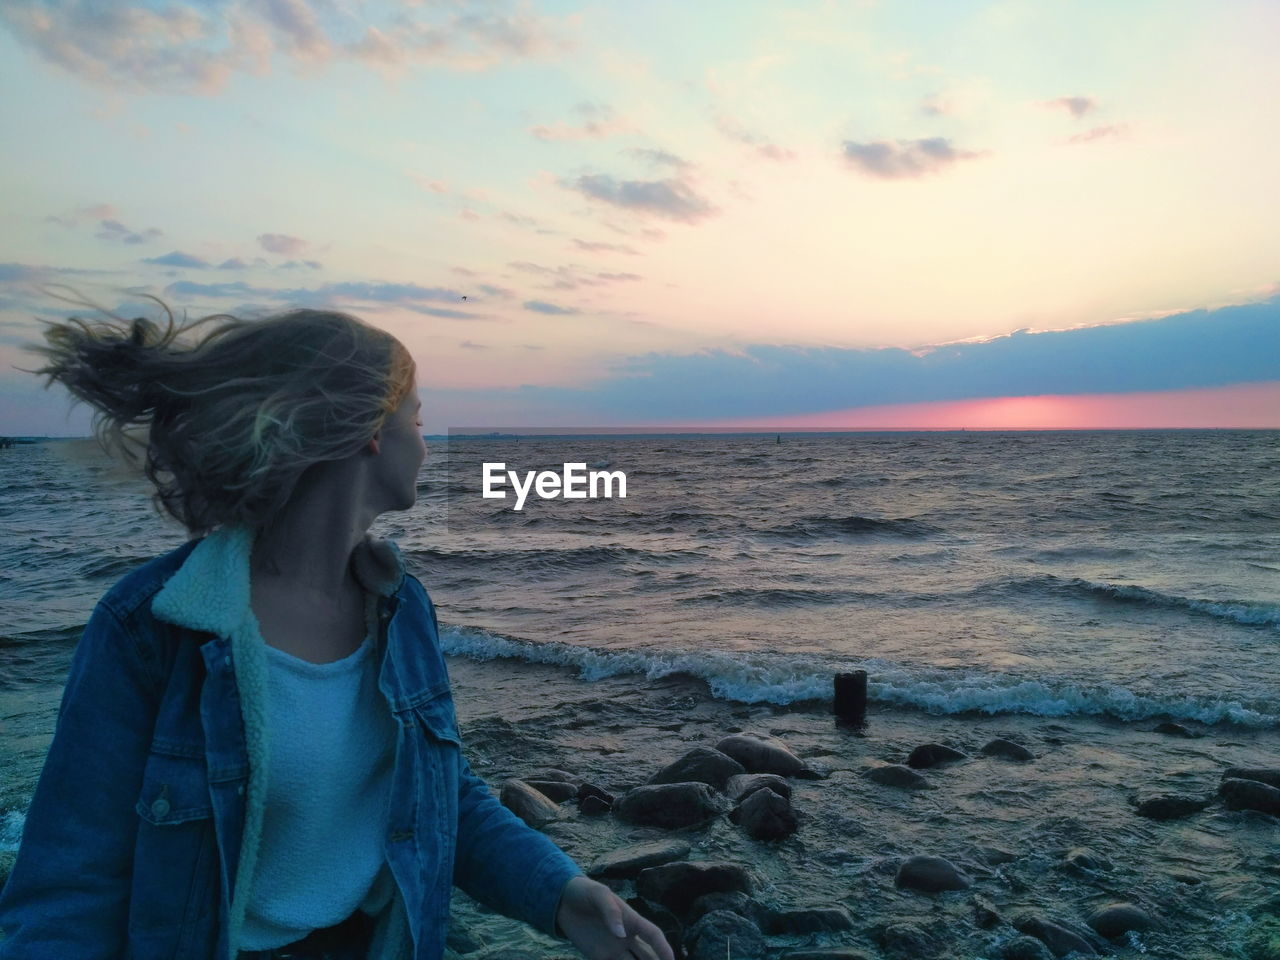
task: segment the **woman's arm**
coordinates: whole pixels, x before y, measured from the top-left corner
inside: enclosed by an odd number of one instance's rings
[[[95,608],[74,653],[51,744],[29,808],[17,857],[0,897],[0,960],[115,959],[127,955],[127,929],[134,843],[138,825],[136,806],[158,705],[157,684],[141,654],[140,645],[105,597]]]

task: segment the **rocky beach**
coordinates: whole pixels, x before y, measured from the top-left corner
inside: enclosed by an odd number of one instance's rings
[[[763,958],[1031,960],[1075,954],[1200,960],[1280,958],[1280,739],[1275,731],[1164,722],[1136,724],[1097,718],[963,714],[944,716],[873,705],[863,729],[836,722],[829,702],[747,705],[714,699],[703,681],[679,673],[652,680],[622,676],[583,684],[563,668],[514,660],[448,658],[465,750],[473,768],[507,804],[553,839],[585,869],[668,932],[676,955],[705,960]],[[450,946],[458,956],[502,960],[573,957],[576,951],[489,911],[455,888]]]

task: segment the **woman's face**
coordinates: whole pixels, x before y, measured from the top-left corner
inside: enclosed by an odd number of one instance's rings
[[[413,385],[381,428],[378,458],[379,472],[389,496],[389,501],[395,505],[386,509],[407,510],[416,503],[417,477],[426,455],[426,444],[422,435],[421,404],[415,379]]]

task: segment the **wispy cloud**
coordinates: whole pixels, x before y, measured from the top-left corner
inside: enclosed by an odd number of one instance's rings
[[[522,306],[527,310],[544,314],[553,315],[566,315],[579,313],[579,311],[573,308],[560,306],[542,301],[531,300],[525,302]]]
[[[537,139],[547,141],[568,141],[592,139],[599,139],[630,131],[630,125],[616,115],[612,107],[607,104],[588,102],[581,102],[573,107],[573,111],[581,119],[573,124],[560,121],[550,125],[537,125],[530,129],[530,134]]]
[[[685,180],[674,178],[652,181],[638,180],[620,180],[606,174],[591,174],[560,181],[561,186],[594,200],[636,213],[692,224],[716,215],[721,211],[698,193]]]
[[[513,12],[462,4],[430,3],[390,4],[380,11],[363,11],[360,20],[344,14],[327,0],[259,0],[227,6],[191,0],[160,5],[140,2],[100,3],[89,0],[9,0],[0,7],[0,19],[17,39],[51,63],[90,82],[126,90],[210,95],[221,91],[234,73],[266,74],[275,59],[315,68],[340,60],[361,62],[384,71],[397,71],[418,62],[465,71],[482,70],[522,58],[553,58],[573,50],[572,25],[568,17],[563,23],[522,8]]]
[[[977,159],[990,151],[969,151],[954,148],[946,137],[932,137],[912,140],[856,142],[843,141],[843,159],[850,166],[872,176],[887,179],[917,178],[940,172],[963,160]]]
[[[116,219],[105,219],[100,221],[99,230],[94,236],[99,239],[111,242],[117,242],[127,245],[135,245],[142,244],[160,237],[164,233],[158,228],[147,228],[141,231],[133,231]]]
[[[155,265],[187,268],[202,269],[209,267],[210,263],[199,257],[176,250],[164,255],[151,258],[144,258],[142,262]]]
[[[1086,132],[1074,135],[1069,138],[1068,142],[1073,143],[1089,142],[1102,139],[1121,139],[1128,135],[1130,129],[1128,124],[1102,126],[1093,128]]]
[[[257,239],[262,248],[269,252],[294,257],[303,252],[309,246],[308,242],[298,237],[283,234],[265,233],[258,236]]]
[[[571,242],[578,248],[590,252],[600,252],[621,253],[629,255],[641,255],[641,252],[626,244],[616,244],[594,241],[585,241],[574,237]]]
[[[717,116],[715,121],[717,129],[729,139],[751,146],[756,154],[766,159],[777,161],[785,161],[795,159],[795,153],[791,150],[774,143],[762,135],[749,131],[731,116],[722,114]]]
[[[1065,110],[1078,119],[1097,108],[1097,101],[1090,97],[1077,95],[1075,96],[1067,96],[1040,102],[1047,108]]]

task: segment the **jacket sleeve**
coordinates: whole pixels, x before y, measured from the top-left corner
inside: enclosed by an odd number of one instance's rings
[[[555,920],[564,888],[571,878],[586,873],[549,838],[523,821],[496,798],[485,781],[476,775],[463,755],[459,775],[459,819],[453,882],[469,896],[504,915],[524,922],[549,936],[565,940]],[[438,639],[439,628],[434,605],[428,600],[431,619]]]
[[[133,854],[138,818],[135,808],[158,705],[156,686],[135,639],[105,599],[96,605],[74,653],[56,721],[55,732],[28,809],[16,860],[0,895],[0,960],[91,960],[127,956],[127,931]]]

